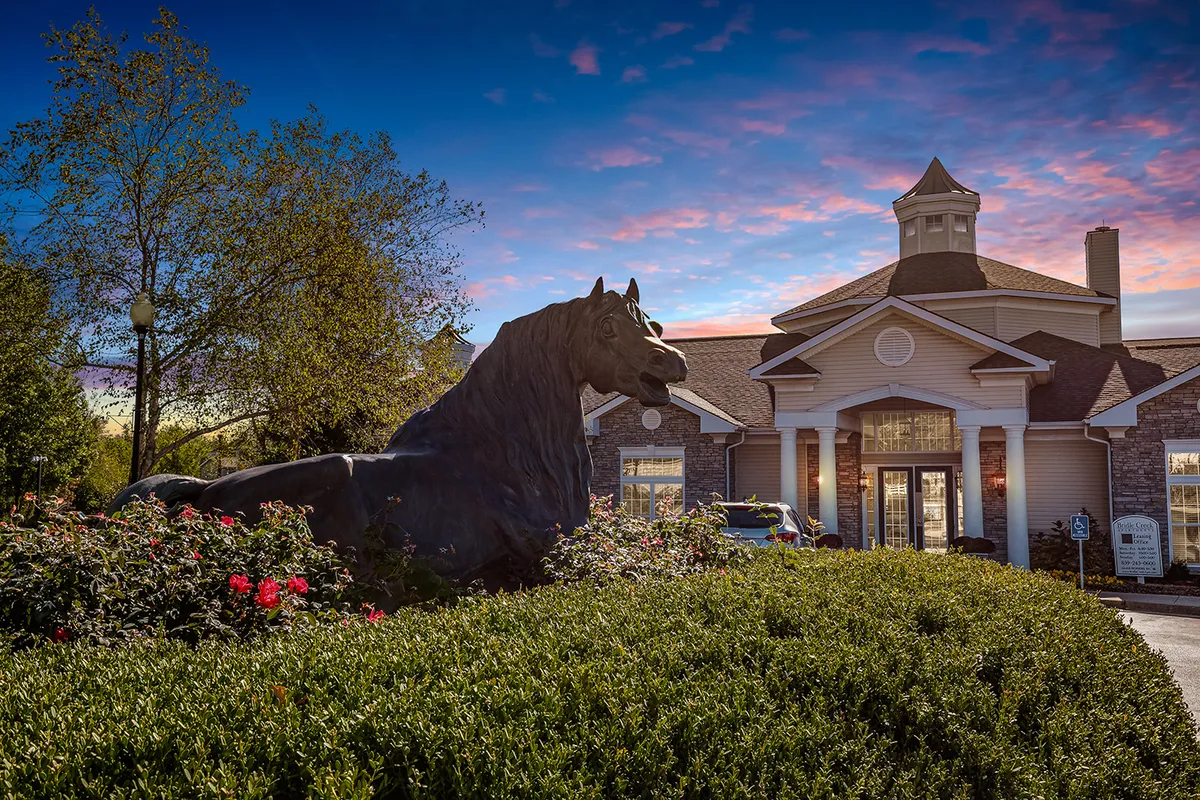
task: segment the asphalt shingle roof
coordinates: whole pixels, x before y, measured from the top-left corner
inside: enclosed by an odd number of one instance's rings
[[[765,383],[751,379],[747,373],[749,369],[805,340],[805,336],[794,334],[769,334],[763,335],[670,339],[666,341],[684,352],[688,363],[688,377],[684,382],[671,387],[673,394],[737,424],[752,427],[774,427],[774,410],[770,387]],[[618,396],[616,392],[601,395],[588,386],[583,392],[583,409],[589,412]],[[696,398],[706,402],[712,409],[701,404]]]
[[[876,299],[885,297],[969,291],[998,290],[1013,290],[1085,297],[1105,297],[1109,296],[1094,290],[971,253],[935,252],[909,256],[778,315],[783,316],[853,299]]]
[[[978,193],[965,187],[954,179],[948,172],[937,157],[934,157],[921,179],[907,192],[895,201],[896,202],[915,196],[939,194],[952,192],[979,196]]]

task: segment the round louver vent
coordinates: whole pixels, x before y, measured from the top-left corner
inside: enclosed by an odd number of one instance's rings
[[[644,428],[648,430],[656,430],[661,424],[662,420],[661,413],[656,409],[647,409],[642,415],[642,423]]]
[[[896,327],[890,327],[883,330],[876,338],[874,345],[875,355],[882,364],[893,367],[902,365],[909,361],[913,355],[915,347],[913,338],[909,332],[902,328]]]

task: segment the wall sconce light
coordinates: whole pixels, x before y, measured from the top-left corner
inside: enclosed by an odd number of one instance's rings
[[[991,476],[991,484],[994,490],[1002,497],[1006,496],[1006,475],[998,473]]]
[[[860,491],[867,491],[869,484],[869,475],[865,472],[860,472],[859,481],[859,485]]]

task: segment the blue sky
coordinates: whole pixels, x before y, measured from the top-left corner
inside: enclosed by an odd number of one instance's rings
[[[406,167],[446,178],[455,195],[484,203],[487,227],[458,237],[466,286],[475,303],[468,339],[486,343],[502,321],[587,290],[598,275],[618,284],[637,276],[644,303],[672,336],[767,330],[769,316],[894,260],[898,242],[890,205],[937,155],[957,179],[983,195],[978,227],[980,254],[1082,283],[1084,232],[1103,222],[1121,228],[1126,337],[1200,334],[1200,101],[1200,5],[1148,0],[1082,4],[1058,0],[975,3],[596,2],[557,0],[517,3],[448,1],[402,3],[176,2],[170,6],[228,77],[252,88],[239,120],[250,128],[300,116],[314,103],[336,127],[388,131]],[[38,37],[50,22],[66,27],[85,14],[87,2],[37,2],[6,7],[0,29],[0,123],[6,128],[45,109],[52,70]],[[157,2],[98,2],[96,6],[112,30],[147,31]]]

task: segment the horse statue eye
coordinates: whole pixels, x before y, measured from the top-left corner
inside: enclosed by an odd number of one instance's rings
[[[604,336],[610,338],[614,337],[616,334],[611,318],[605,317],[601,323],[601,331]]]

